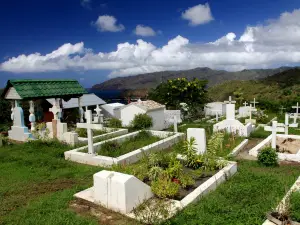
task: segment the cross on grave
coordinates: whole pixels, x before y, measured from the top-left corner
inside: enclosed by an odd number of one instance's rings
[[[249,104],[245,101],[243,104],[245,107]]]
[[[97,115],[94,119],[94,122],[99,123],[103,123],[103,114],[101,114],[102,109],[99,107],[99,106],[98,104],[95,110]]]
[[[216,122],[218,122],[219,117],[218,116],[218,112],[222,112],[222,110],[211,110],[211,111],[216,113]]]
[[[251,103],[250,105],[250,110],[249,108],[250,114],[250,122],[252,119],[252,112],[256,112],[257,110],[254,106],[253,108]]]
[[[256,104],[260,103],[256,101],[254,97],[254,101],[249,102],[252,103],[253,103],[254,108],[256,108]]]
[[[229,104],[233,104],[237,102],[235,101],[233,101],[231,96],[229,96],[229,100],[228,101],[224,101],[224,103]]]
[[[60,120],[59,115],[60,112],[61,114],[62,110],[59,106],[59,105],[56,104],[56,99],[55,102],[52,108],[49,109],[49,111],[53,113],[55,121],[56,120]]]
[[[287,109],[285,108],[284,108],[282,105],[280,109],[279,107],[280,111],[280,114],[282,114],[284,109]]]
[[[294,123],[297,123],[297,121],[299,110],[300,107],[298,101],[296,106],[293,106],[291,107],[296,109],[296,113],[294,115]]]
[[[278,127],[278,125],[277,121],[272,121],[272,126],[265,126],[264,129],[266,131],[271,131],[272,133],[272,142],[271,142],[272,144],[271,145],[273,149],[276,149],[276,133],[279,132],[284,132],[284,128],[282,127]]]
[[[87,129],[88,145],[88,154],[96,154],[94,153],[93,138],[93,134],[92,129],[102,129],[103,127],[103,125],[101,124],[92,124],[92,112],[91,110],[87,110],[85,113],[86,123],[77,123],[77,128],[83,128]]]

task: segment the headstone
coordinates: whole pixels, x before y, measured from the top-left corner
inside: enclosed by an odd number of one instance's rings
[[[249,102],[252,103],[253,103],[253,107],[256,108],[256,104],[260,103],[256,101],[254,97],[254,101]]]
[[[282,105],[279,109],[280,109],[280,114],[284,113],[283,112],[286,108],[285,109]]]
[[[250,104],[250,110],[249,108],[250,113],[250,117],[249,120],[250,118],[249,122],[255,124],[256,122],[256,120],[253,120],[252,117],[252,112],[256,112],[258,110],[256,108],[252,107],[252,104]]]
[[[94,123],[103,123],[103,114],[101,114],[102,109],[99,107],[99,106],[98,104],[95,110],[96,112],[96,116],[94,118]]]
[[[52,107],[52,108],[49,109],[49,111],[53,113],[54,117],[54,120],[60,120],[60,114],[62,111],[62,110],[59,105],[59,99],[55,99],[54,103]]]
[[[93,191],[94,197],[94,202],[103,206],[109,209],[126,214],[131,212],[135,208],[149,198],[153,197],[153,193],[151,191],[151,187],[141,181],[135,177],[131,175],[110,171],[103,170],[93,175],[94,181]]]
[[[276,149],[276,136],[277,132],[283,132],[286,130],[282,127],[278,127],[278,125],[277,121],[272,121],[272,125],[271,127],[269,126],[265,126],[264,129],[266,131],[271,131],[272,133],[272,140],[271,145],[273,149]]]
[[[87,121],[87,123],[77,123],[77,128],[83,128],[87,129],[88,147],[88,153],[91,154],[96,154],[94,153],[93,140],[93,134],[92,129],[103,129],[103,125],[101,124],[92,124],[92,112],[91,110],[87,110],[85,113],[85,117]]]
[[[63,138],[66,143],[72,145],[72,146],[76,145],[79,141],[78,140],[78,134],[74,132],[67,132],[63,134]]]
[[[222,110],[212,110],[210,111],[215,112],[216,116],[216,120],[218,123],[219,117],[219,111],[221,114]]]
[[[232,101],[232,99],[230,95],[229,97],[229,101],[224,101],[225,104],[226,102],[226,120],[235,120],[235,105],[236,101]]]
[[[13,111],[13,127],[12,125],[11,130],[8,131],[8,135],[10,139],[18,141],[26,141],[30,138],[32,138],[32,136],[28,129],[29,128],[24,125],[24,116],[22,108],[18,105],[18,102],[16,102],[15,105],[15,107]]]
[[[197,154],[204,154],[206,151],[206,138],[205,129],[203,128],[188,128],[187,131],[187,140],[189,140],[189,142],[192,137],[196,140],[195,141],[197,150]]]
[[[243,104],[245,107],[249,104],[245,101]]]

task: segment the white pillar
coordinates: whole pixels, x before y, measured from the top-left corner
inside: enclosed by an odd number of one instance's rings
[[[277,121],[273,121],[272,124],[272,145],[271,145],[273,149],[276,149],[276,133],[277,129],[276,131],[277,127]]]
[[[285,115],[285,135],[288,135],[289,121],[289,116],[287,112]]]
[[[31,131],[34,131],[35,129],[35,124],[36,120],[34,112],[35,112],[34,109],[34,101],[30,100],[32,101],[29,101],[30,108],[29,109],[30,114],[29,116],[29,120],[31,124]]]

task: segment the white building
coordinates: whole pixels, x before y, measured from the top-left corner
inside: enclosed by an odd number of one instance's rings
[[[120,119],[120,111],[119,109],[125,106],[124,104],[120,103],[108,103],[110,104],[101,105],[101,107],[100,108],[104,111],[102,111],[104,116],[107,117],[111,118],[113,118],[111,117]]]
[[[164,113],[165,109],[165,105],[162,105],[156,102],[151,100],[143,101],[140,100],[136,102],[133,102],[119,109],[120,113],[120,117],[123,126],[129,126],[134,118],[136,114],[145,114],[149,115],[152,119],[153,125],[150,129],[157,130],[163,130],[165,127],[165,117]]]
[[[218,113],[219,117],[220,115],[222,116],[226,114],[226,104],[223,102],[210,102],[212,103],[207,103],[204,108],[205,116],[215,116],[218,111]]]

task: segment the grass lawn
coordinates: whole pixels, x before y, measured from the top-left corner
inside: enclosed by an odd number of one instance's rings
[[[182,123],[186,125],[183,126],[179,125],[178,128],[178,132],[187,133],[187,129],[190,128],[204,128],[206,131],[206,135],[209,136],[213,133],[213,123],[202,122],[198,123]],[[173,129],[172,130],[173,132]]]
[[[54,142],[48,144],[37,142],[7,146],[0,148],[0,224],[20,224],[24,225],[47,224],[105,224],[98,221],[95,217],[87,215],[83,216],[76,215],[69,207],[69,203],[73,198],[73,194],[92,186],[92,177],[94,173],[99,172],[102,168],[78,164],[64,160],[63,153],[71,148]],[[284,165],[274,168],[268,168],[260,166],[254,161],[238,161],[238,173],[196,204],[188,207],[169,222],[169,224],[263,224],[265,213],[275,207],[292,185],[300,174],[300,165]],[[124,217],[115,222],[109,224],[138,224]]]
[[[79,137],[82,137],[87,138],[87,129],[83,128],[77,128],[76,131],[77,132]],[[108,133],[106,130],[101,130],[93,129],[92,132],[93,132],[93,136],[96,136]]]
[[[116,142],[118,141],[113,141],[107,142],[101,145],[99,149],[95,152],[99,155],[113,157],[117,157],[125,154],[138,149],[154,143],[160,140],[162,140],[161,138],[150,134],[150,133],[146,131],[142,131],[133,137],[129,137],[124,141],[121,143]],[[87,153],[88,149],[85,149],[81,151]]]

